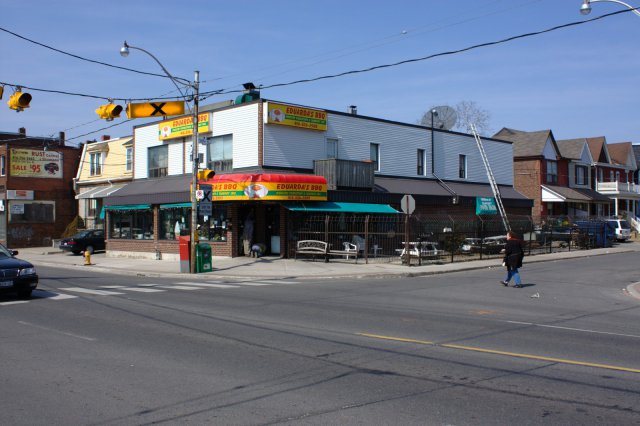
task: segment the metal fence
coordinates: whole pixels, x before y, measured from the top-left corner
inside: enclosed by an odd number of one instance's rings
[[[359,255],[366,263],[379,262],[391,262],[411,264],[447,263],[501,257],[507,234],[500,217],[435,215],[372,215],[337,213],[321,214],[293,213],[290,218],[289,237],[289,257],[294,257],[297,240],[317,240],[327,242],[332,250],[344,250],[349,244],[356,245]],[[611,246],[616,240],[603,218],[591,217],[572,218],[567,216],[550,217],[534,222],[530,216],[518,216],[512,215],[508,217],[512,231],[517,233],[524,242],[526,254],[530,255],[563,251],[580,250]],[[348,256],[331,258],[340,261],[352,261]]]

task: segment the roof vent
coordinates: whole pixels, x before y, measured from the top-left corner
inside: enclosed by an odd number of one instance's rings
[[[350,105],[348,108],[348,112],[353,115],[357,115],[357,106],[355,105]]]
[[[240,104],[249,102],[260,99],[260,91],[256,89],[255,85],[250,82],[243,84],[244,90],[243,94],[238,96],[235,101],[235,104]]]

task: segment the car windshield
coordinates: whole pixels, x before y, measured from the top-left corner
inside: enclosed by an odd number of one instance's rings
[[[0,244],[0,258],[12,257],[12,254],[4,245]]]
[[[625,220],[621,220],[620,223],[621,228],[626,229],[630,229],[630,227],[629,223]]]
[[[89,230],[85,230],[83,231],[76,233],[78,234],[73,235],[73,238],[83,238],[87,237],[91,235],[91,231]]]

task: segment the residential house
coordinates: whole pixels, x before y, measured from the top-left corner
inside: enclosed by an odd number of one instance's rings
[[[605,145],[610,159],[610,165],[598,168],[598,179],[594,188],[600,193],[609,196],[613,201],[613,214],[617,216],[633,214],[637,210],[638,200],[640,200],[640,186],[635,182],[634,177],[638,167],[631,142],[625,142],[621,143],[609,143]]]
[[[493,197],[484,165],[473,135],[359,115],[355,109],[343,112],[290,104],[261,98],[257,96],[240,97],[236,102],[201,108],[199,120],[199,151],[202,165],[218,172],[212,180],[200,183],[211,185],[212,211],[205,216],[199,216],[198,236],[212,247],[214,255],[237,256],[244,251],[241,236],[248,220],[255,220],[255,240],[266,244],[269,252],[286,256],[292,217],[299,212],[309,210],[324,212],[339,210],[348,213],[398,212],[403,195],[412,194],[416,202],[415,214],[475,216],[478,199]],[[113,255],[136,253],[141,256],[176,257],[178,252],[177,236],[190,235],[191,204],[189,190],[192,177],[192,121],[190,115],[134,127],[133,181],[105,199],[108,232],[107,249]],[[513,189],[512,144],[507,141],[483,137],[483,145],[508,214],[530,215],[531,201]]]
[[[57,138],[27,136],[26,129],[21,128],[18,133],[0,132],[0,242],[12,248],[52,245],[52,240],[60,238],[68,224],[75,218],[77,211],[73,190],[73,175],[78,167],[80,148],[65,145],[65,135],[61,132]]]
[[[78,204],[78,214],[83,220],[86,228],[104,228],[103,199],[122,187],[133,179],[133,136],[112,139],[108,136],[103,136],[100,141],[88,142],[83,147],[80,162],[74,182]]]
[[[493,136],[494,138],[511,141],[513,146],[514,185],[517,191],[532,199],[534,203],[532,214],[535,222],[550,216],[568,215],[573,216],[585,216],[602,209],[609,202],[608,198],[602,196],[590,188],[585,176],[584,166],[590,164],[591,159],[584,142],[566,142],[559,146],[551,130],[531,131],[524,131],[507,128],[503,128]]]

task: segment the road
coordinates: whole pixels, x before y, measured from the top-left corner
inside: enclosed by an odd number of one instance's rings
[[[640,424],[640,301],[625,293],[626,286],[639,280],[636,252],[533,264],[522,269],[524,289],[501,286],[502,268],[403,279],[197,282],[177,282],[157,278],[108,275],[80,269],[70,270],[40,267],[41,288],[30,302],[0,295],[0,316],[2,323],[0,425],[142,425],[146,424],[283,425],[432,425]]]

